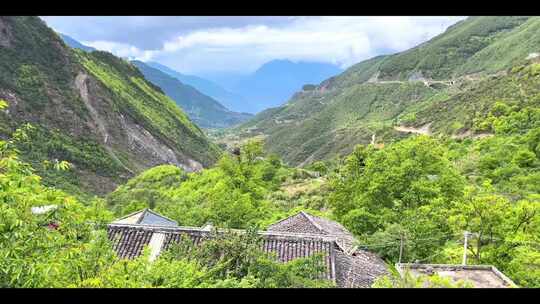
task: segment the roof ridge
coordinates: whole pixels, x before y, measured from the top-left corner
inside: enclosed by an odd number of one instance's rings
[[[349,247],[342,243],[345,241],[347,241],[344,235],[351,236],[353,240],[353,243],[357,242],[356,238],[344,226],[337,222],[332,220],[310,214],[306,212],[302,211],[300,212],[318,229],[326,235],[333,236],[335,237],[334,243],[347,255],[352,255],[356,250],[358,246],[353,245]],[[347,234],[337,233],[331,231],[327,231],[321,227],[318,223],[315,222],[315,217],[324,221],[329,222],[329,224],[337,226],[340,229]]]
[[[145,230],[154,231],[165,231],[173,233],[177,232],[188,231],[194,232],[209,233],[209,231],[205,230],[201,227],[185,226],[181,226],[151,225],[123,224],[112,223],[107,226],[116,227],[122,227]],[[258,234],[262,236],[274,237],[295,238],[297,239],[302,238],[309,239],[307,238],[316,239],[326,242],[336,242],[336,237],[332,235],[323,235],[315,233],[297,233],[291,232],[269,231],[259,231]],[[243,229],[218,229],[218,232],[225,232],[229,231],[234,232],[244,233],[247,231]]]
[[[144,211],[144,209],[142,210],[138,210],[128,214],[113,221],[118,221],[124,219],[125,219],[138,213],[140,213]]]
[[[136,224],[140,224],[144,218],[145,215],[148,210],[148,208],[144,208],[141,213],[141,216],[137,219]]]
[[[304,211],[300,211],[296,213],[296,214],[288,216],[271,224],[270,226],[272,226],[284,221],[290,218],[298,215],[302,213]]]
[[[332,233],[327,231],[316,222],[315,223],[314,217],[322,218],[319,216],[313,215],[306,212],[302,210],[303,211],[300,211],[308,220],[314,226],[320,231],[329,235],[333,235]]]
[[[302,210],[303,211],[300,211],[301,214],[308,219],[308,221],[314,225],[318,230],[324,233],[327,233],[320,225],[313,220],[312,215]]]
[[[345,232],[352,235],[352,234],[347,228],[337,221],[335,220],[323,217],[310,214],[306,212],[307,215],[313,218],[317,218],[332,224],[337,226]]]
[[[174,230],[174,229],[181,230],[181,229],[188,230],[195,230],[206,231],[201,229],[201,227],[189,226],[180,226],[158,225],[145,225],[126,223],[109,223],[108,226],[116,227],[120,227],[137,228],[147,230],[161,229]]]
[[[178,226],[178,222],[159,213],[158,213],[155,211],[149,208],[145,208],[147,212],[149,212],[155,215],[166,219],[177,224]]]

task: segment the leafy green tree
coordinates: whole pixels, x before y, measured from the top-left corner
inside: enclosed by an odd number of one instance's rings
[[[43,186],[40,177],[34,174],[32,167],[18,158],[14,141],[26,136],[25,129],[19,129],[14,135],[14,140],[0,141],[0,254],[4,258],[0,259],[0,287],[63,287],[74,284],[99,271],[102,266],[108,264],[113,258],[114,254],[104,246],[104,236],[98,232],[100,224],[111,219],[111,214],[103,209],[95,210],[104,206],[98,201],[93,202],[90,207],[82,205],[74,198],[56,189]],[[59,166],[59,170],[66,169]]]
[[[333,178],[334,191],[329,195],[333,212],[350,230],[368,242],[368,245],[377,247],[383,256],[397,261],[401,237],[407,236],[407,259],[425,258],[435,253],[437,246],[442,246],[451,232],[447,222],[448,210],[462,199],[465,182],[448,158],[448,150],[437,140],[424,136],[418,136],[401,141],[376,151],[372,148],[358,147],[347,159],[340,173]],[[379,246],[380,242],[387,245]]]

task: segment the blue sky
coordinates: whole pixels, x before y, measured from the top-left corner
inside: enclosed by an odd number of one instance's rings
[[[281,17],[215,16],[211,17],[181,16],[95,16],[43,16],[43,20],[56,31],[66,34],[87,45],[103,50],[109,51],[119,56],[148,61],[157,61],[184,73],[200,75],[216,73],[250,73],[266,62],[275,59],[288,59],[294,61],[312,61],[333,63],[344,68],[373,56],[406,50],[435,36],[465,17],[363,17],[359,16],[319,17]]]

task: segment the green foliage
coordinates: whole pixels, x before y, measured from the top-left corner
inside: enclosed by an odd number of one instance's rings
[[[132,115],[147,129],[152,131],[166,142],[171,143],[178,150],[195,159],[200,159],[205,164],[209,164],[216,160],[219,153],[218,147],[209,142],[202,131],[190,121],[186,114],[168,97],[157,87],[146,81],[143,76],[136,67],[108,53],[96,51],[89,53],[79,50],[74,50],[78,60],[93,76],[100,80],[102,84],[113,92],[113,101],[118,110]]]
[[[470,288],[474,287],[472,283],[462,280],[455,281],[447,277],[442,277],[438,274],[430,275],[413,275],[406,270],[402,276],[396,272],[389,276],[384,276],[377,279],[372,286],[374,288]]]
[[[119,177],[119,173],[127,173],[122,164],[115,159],[98,143],[91,138],[83,138],[79,139],[67,136],[62,132],[55,130],[51,130],[39,125],[34,126],[27,126],[24,137],[17,136],[15,132],[12,136],[22,159],[30,163],[36,171],[44,180],[44,184],[62,189],[80,197],[90,198],[89,193],[102,193],[104,189],[98,189],[93,185],[84,182],[81,177],[83,171],[91,171],[99,178],[107,178],[112,181],[122,182],[126,180]]]
[[[43,186],[40,177],[34,174],[30,165],[20,160],[14,147],[14,141],[0,141],[0,253],[1,258],[0,287],[65,287],[92,275],[113,258],[112,250],[106,250],[106,237],[103,232],[93,230],[112,219],[112,214],[108,212],[100,201],[95,201],[87,208],[76,200],[61,191]],[[37,207],[55,204],[56,208],[43,214],[33,214],[30,207]],[[17,137],[24,137],[24,130],[17,133]]]
[[[516,47],[516,43],[512,43],[506,38],[515,35],[519,35],[520,25],[526,26],[529,17],[514,17],[492,16],[489,17],[470,17],[450,27],[442,34],[421,45],[406,51],[390,56],[384,60],[380,67],[380,77],[404,79],[416,71],[421,71],[426,78],[447,79],[459,72],[466,70],[478,71],[479,64],[485,69],[493,67],[500,67],[519,56],[525,58],[528,50],[533,51],[534,43],[521,48],[517,56],[515,52],[496,52],[504,57],[496,60],[483,54],[476,54],[501,41],[500,46],[494,46],[499,49],[502,45],[510,49]],[[532,28],[538,28],[538,19]],[[475,65],[471,65],[470,61],[475,62]],[[505,63],[500,64],[501,60]]]
[[[357,208],[364,210],[356,212],[356,217],[366,212],[378,214],[387,221],[393,218],[401,218],[406,211],[428,205],[448,205],[460,197],[464,182],[450,163],[446,160],[444,148],[434,140],[427,137],[417,137],[399,142],[382,150],[376,151],[367,149],[361,146],[348,158],[343,171],[333,178],[335,192],[331,194],[331,202],[337,216],[340,217]]]
[[[328,168],[326,164],[324,162],[320,161],[316,161],[308,166],[308,169],[318,172],[322,175],[324,175],[328,173]]]
[[[201,226],[210,221],[215,225],[233,228],[244,228],[250,225],[259,223],[269,217],[276,209],[266,198],[271,192],[277,190],[287,170],[281,167],[281,163],[273,158],[264,158],[261,141],[251,141],[241,148],[240,155],[236,156],[225,154],[218,162],[216,167],[197,173],[186,174],[172,166],[164,166],[153,168],[136,177],[109,195],[108,202],[118,214],[125,214],[142,208],[149,207],[177,221],[180,225]]]
[[[155,167],[143,172],[138,176],[130,180],[108,196],[108,202],[111,207],[119,213],[130,213],[145,208],[149,208],[154,209],[158,203],[164,203],[167,199],[163,192],[178,187],[188,177],[181,168],[171,165],[163,165]]]
[[[346,227],[359,236],[365,247],[396,263],[400,252],[400,244],[403,243],[403,259],[407,262],[416,261],[446,263],[459,263],[462,255],[462,234],[464,230],[474,232],[468,242],[471,264],[493,264],[512,278],[520,286],[536,286],[536,259],[538,251],[539,192],[536,154],[529,149],[537,144],[537,128],[522,135],[498,135],[480,140],[459,142],[433,139],[423,136],[409,138],[376,150],[371,147],[359,146],[343,162],[337,172],[331,175],[329,197],[332,212]],[[402,282],[396,286],[410,286]]]
[[[108,212],[101,200],[95,200],[86,207],[62,191],[42,186],[40,177],[34,174],[30,165],[19,160],[15,146],[15,140],[0,141],[0,257],[0,287],[152,287],[184,288],[189,287],[256,287],[260,288],[309,287],[332,287],[333,283],[319,277],[324,268],[322,260],[319,256],[282,263],[260,251],[260,238],[255,229],[248,229],[246,233],[240,234],[230,231],[225,234],[214,232],[213,237],[197,248],[186,251],[185,242],[174,245],[155,262],[150,262],[148,248],[135,260],[118,260],[108,241],[104,225],[112,220],[112,214]],[[158,183],[164,187],[181,182],[184,177],[180,169],[169,166],[160,166],[146,173],[136,182],[127,183],[125,191]],[[41,214],[31,213],[31,207],[38,207],[50,204],[56,207]],[[26,130],[20,129],[13,135],[19,140],[27,137]],[[64,170],[67,163],[59,162],[58,169]]]
[[[244,233],[237,233],[230,231],[224,233],[213,231],[210,238],[194,249],[189,240],[174,245],[163,255],[163,259],[170,260],[186,259],[208,269],[206,279],[212,281],[231,281],[241,285],[248,279],[250,287],[263,288],[278,288],[291,287],[295,288],[306,287],[332,287],[332,283],[320,278],[325,269],[322,258],[315,255],[309,258],[297,259],[287,263],[281,263],[274,257],[261,251],[261,244],[262,240],[255,229],[250,228]]]

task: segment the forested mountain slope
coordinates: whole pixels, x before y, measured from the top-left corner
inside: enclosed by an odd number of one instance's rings
[[[210,82],[194,76],[184,75],[176,72],[164,66],[157,63],[148,64],[138,60],[132,60],[131,63],[135,65],[143,74],[147,80],[159,87],[181,107],[198,126],[205,128],[220,128],[232,126],[246,120],[253,115],[245,113],[238,113],[231,111],[211,97],[200,92],[197,87],[201,86],[205,88],[212,87]],[[61,37],[68,46],[89,52],[96,51],[96,49],[84,45],[67,35],[60,34]],[[190,85],[193,81],[198,86]]]
[[[252,117],[252,114],[232,112],[220,103],[207,95],[203,94],[193,87],[185,84],[173,77],[140,61],[131,61],[142,72],[146,79],[158,86],[184,110],[196,124],[204,128],[220,128],[232,126],[242,122]]]
[[[183,74],[166,66],[156,62],[146,62],[145,64],[151,67],[159,70],[177,79],[183,83],[192,86],[202,93],[211,97],[222,104],[227,108],[233,111],[244,112],[246,100],[241,96],[227,90],[223,87],[214,82],[204,78],[192,75]]]
[[[264,111],[232,131],[232,138],[242,138],[257,135],[265,135],[267,149],[282,156],[289,164],[304,165],[313,161],[350,153],[357,143],[384,143],[403,137],[406,130],[427,134],[439,133],[460,137],[469,137],[488,132],[474,123],[485,116],[496,100],[513,106],[518,102],[533,102],[537,95],[538,77],[534,76],[537,68],[534,57],[540,49],[540,17],[471,17],[448,28],[444,33],[412,49],[392,55],[379,56],[354,65],[341,74],[324,81],[316,87],[308,87],[294,95],[288,103],[283,106]],[[517,73],[522,69],[529,69],[530,73]]]
[[[73,48],[75,48],[83,50],[89,52],[96,51],[96,49],[94,48],[83,44],[71,37],[67,35],[63,34],[59,34],[60,36],[67,45]]]
[[[0,17],[0,99],[7,103],[8,108],[0,114],[0,134],[5,138],[23,124],[29,123],[35,128],[28,132],[28,138],[20,139],[18,145],[24,159],[31,161],[46,183],[64,188],[74,192],[106,193],[114,189],[116,185],[144,169],[161,164],[174,164],[189,171],[196,170],[213,163],[219,154],[218,148],[207,140],[205,135],[170,98],[157,87],[148,82],[135,66],[106,52],[96,52],[88,53],[67,47],[59,36],[37,17]],[[47,169],[42,161],[55,159],[69,161],[75,168],[68,174],[60,174]]]

